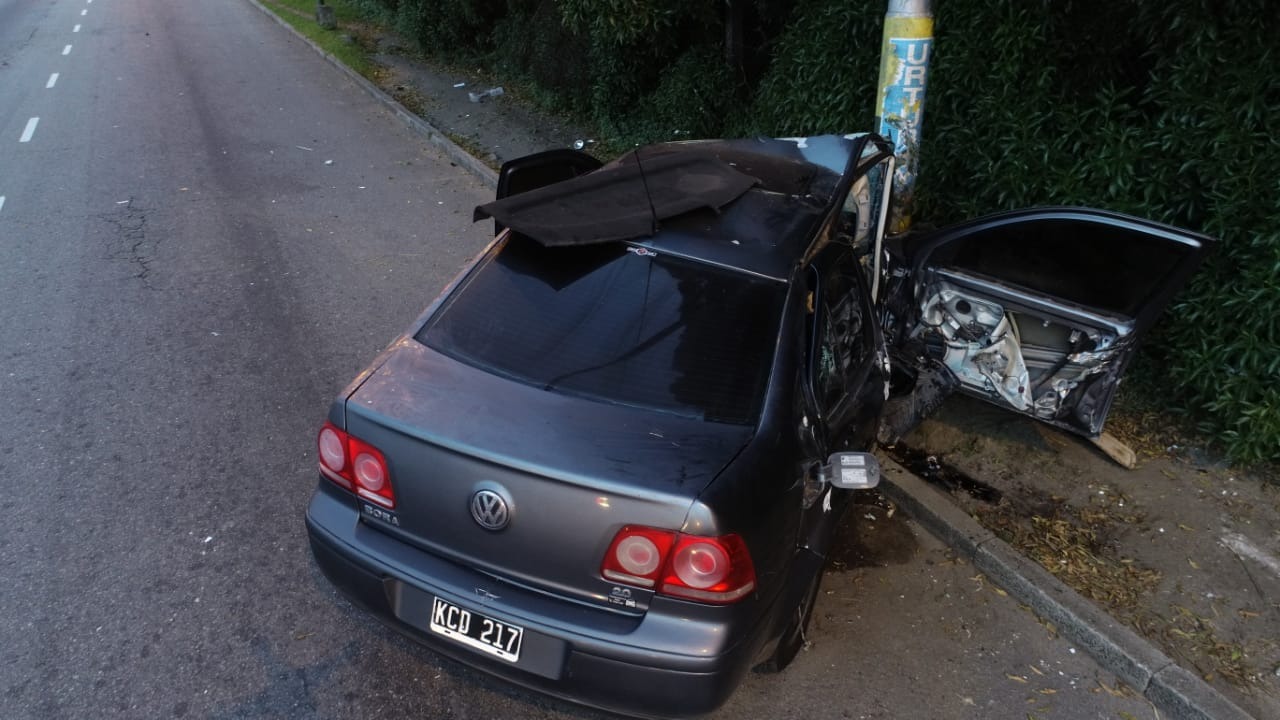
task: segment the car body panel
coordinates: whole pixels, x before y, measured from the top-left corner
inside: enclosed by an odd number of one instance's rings
[[[440,354],[412,340],[405,340],[352,396],[347,405],[347,431],[378,447],[385,454],[398,500],[393,523],[370,511],[365,518],[405,541],[455,560],[573,600],[610,605],[612,584],[599,576],[599,566],[614,534],[626,524],[681,529],[697,495],[753,436],[750,426],[711,423],[548,392],[481,371]],[[510,510],[510,524],[498,531],[485,530],[470,514],[472,496],[486,487],[502,495]],[[637,589],[635,611],[642,611],[650,593]]]
[[[918,318],[908,337],[924,343],[926,355],[942,362],[958,378],[961,391],[1078,434],[1097,436],[1102,429],[1121,377],[1142,335],[1198,266],[1210,241],[1208,237],[1120,214],[1079,208],[1041,208],[994,215],[918,238],[907,254]]]
[[[764,641],[769,627],[747,624],[730,611],[659,597],[644,615],[628,615],[572,603],[509,583],[418,549],[357,520],[352,500],[324,483],[313,496],[306,518],[312,553],[321,571],[345,596],[380,621],[441,654],[518,685],[594,707],[644,717],[674,717],[708,712],[721,705],[741,680]],[[422,610],[431,595],[524,629],[527,646],[519,662],[512,663],[485,655],[429,632]],[[652,693],[658,685],[668,692]]]

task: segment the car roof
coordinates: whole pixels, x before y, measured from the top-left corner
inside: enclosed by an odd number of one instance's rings
[[[624,242],[656,253],[678,256],[785,282],[810,245],[835,200],[834,196],[852,153],[862,146],[859,135],[826,135],[810,138],[705,140],[666,143],[648,146],[629,153],[605,166],[601,171],[633,165],[657,164],[672,155],[708,156],[757,181],[727,203],[713,204],[645,224],[647,231]],[[645,182],[644,173],[632,173],[639,182]],[[510,223],[518,233],[521,229],[518,222]],[[608,217],[599,223],[608,228]],[[616,234],[607,240],[618,241]]]

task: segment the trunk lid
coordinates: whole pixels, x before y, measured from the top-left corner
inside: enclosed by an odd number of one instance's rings
[[[347,431],[379,448],[385,455],[397,500],[393,519],[362,516],[366,522],[422,548],[504,580],[586,602],[643,611],[649,594],[634,591],[624,600],[599,574],[600,564],[616,531],[633,523],[679,530],[699,493],[752,437],[752,427],[712,423],[663,413],[582,399],[515,382],[461,363],[406,338],[388,353],[384,363],[349,397],[346,410]],[[508,508],[507,524],[499,530],[485,529],[473,515],[472,504],[481,489],[497,494]]]

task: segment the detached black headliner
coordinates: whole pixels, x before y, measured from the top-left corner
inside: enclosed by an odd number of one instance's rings
[[[710,140],[665,143],[639,149],[644,177],[632,151],[600,169],[575,178],[478,207],[475,218],[495,217],[499,222],[546,245],[624,241],[628,244],[785,281],[810,245],[832,203],[842,173],[852,155],[860,146],[857,135],[830,135],[806,138]],[[687,188],[676,181],[691,169],[714,176]],[[646,182],[658,211],[657,228],[645,192]]]
[[[612,165],[578,177],[476,207],[473,220],[495,218],[498,222],[548,247],[620,241],[654,234],[660,221],[700,209],[719,209],[739,197],[759,181],[709,154],[697,151],[664,154],[630,163]]]

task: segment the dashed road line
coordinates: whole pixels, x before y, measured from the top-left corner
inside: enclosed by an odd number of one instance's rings
[[[47,82],[46,87],[48,90],[54,87],[59,77],[59,73],[55,73],[57,72],[51,74]]]
[[[81,28],[81,24],[76,24],[73,28],[73,33],[79,33]]]
[[[70,54],[73,45],[69,44],[64,47],[64,48],[61,54],[65,56]]]
[[[2,210],[4,206],[5,200],[5,196],[0,196],[0,210]]]
[[[31,140],[39,121],[39,117],[31,117],[28,121],[19,141],[21,143],[26,143]]]
[[[81,14],[81,16],[86,16],[87,14],[87,9],[82,9]]]

